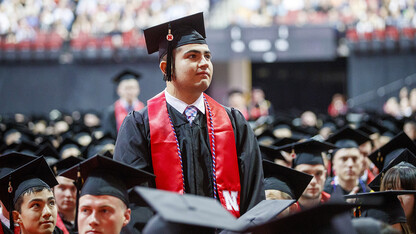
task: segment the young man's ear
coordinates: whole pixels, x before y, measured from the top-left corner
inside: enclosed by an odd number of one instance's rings
[[[20,225],[21,221],[21,215],[18,211],[14,210],[12,211],[13,219],[13,220],[15,224],[19,223]]]
[[[162,73],[166,75],[166,72],[167,62],[163,60],[161,61],[159,66],[161,71],[162,71]]]
[[[292,214],[297,212],[299,208],[299,206],[297,202],[293,203],[290,207],[289,205],[289,214]]]
[[[127,208],[124,213],[124,216],[123,227],[127,225],[130,221],[131,217],[131,209],[129,208]]]

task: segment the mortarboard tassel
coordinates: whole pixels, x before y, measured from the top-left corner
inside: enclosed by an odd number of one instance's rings
[[[74,184],[77,190],[76,195],[76,209],[75,216],[74,229],[77,230],[78,230],[78,226],[77,222],[78,218],[78,209],[80,196],[80,192],[82,187],[83,181],[82,182],[81,171],[80,164],[79,162],[78,167],[77,178],[75,182],[74,180]]]
[[[10,228],[13,232],[14,234],[14,227],[13,212],[14,208],[13,201],[13,188],[11,184],[12,178],[11,174],[9,177],[8,191],[9,197],[9,203],[10,207],[9,214],[9,220]]]
[[[166,75],[166,79],[167,81],[171,81],[171,73],[172,59],[172,55],[173,45],[172,47],[173,36],[171,33],[171,25],[169,22],[168,29],[168,33],[166,37],[167,41],[167,62]]]

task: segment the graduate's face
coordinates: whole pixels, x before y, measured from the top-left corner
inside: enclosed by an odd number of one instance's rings
[[[59,184],[54,187],[54,193],[57,205],[58,211],[63,213],[68,212],[75,212],[76,204],[76,188],[74,184],[73,183],[74,181],[65,177],[59,176],[56,177],[56,178]]]
[[[120,83],[118,86],[117,92],[119,96],[129,102],[133,101],[139,97],[140,91],[139,82],[135,79],[128,79],[120,82]]]
[[[357,148],[344,148],[337,151],[334,156],[333,161],[333,168],[336,174],[340,180],[348,181],[357,180],[361,172],[362,165],[363,161],[363,157]]]
[[[14,219],[17,224],[18,222],[23,233],[43,234],[52,233],[54,229],[56,224],[57,210],[54,197],[52,191],[45,189],[39,192],[29,193],[23,194],[23,201],[21,205],[21,212],[13,211],[14,215]]]
[[[211,54],[207,44],[188,44],[177,48],[174,53],[174,67],[173,76],[171,81],[174,86],[179,92],[192,93],[196,92],[200,93],[206,90],[209,86],[211,82],[213,73],[213,67],[211,59]]]
[[[80,234],[91,233],[109,234],[120,233],[121,229],[130,221],[131,210],[126,207],[126,206],[120,199],[113,196],[105,195],[96,196],[90,195],[85,195],[80,198],[79,203],[78,226],[78,230]]]
[[[314,165],[304,164],[300,164],[295,167],[296,170],[300,171],[313,176],[313,178],[301,196],[302,198],[307,199],[320,199],[321,193],[323,190],[326,177],[326,170],[324,166],[325,165],[320,164]]]

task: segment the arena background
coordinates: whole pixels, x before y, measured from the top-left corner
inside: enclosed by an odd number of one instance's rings
[[[254,86],[262,87],[277,112],[298,112],[306,110],[325,112],[333,94],[340,93],[347,95],[349,108],[382,110],[384,102],[391,96],[397,96],[401,87],[415,88],[416,74],[416,16],[410,10],[415,8],[413,1],[400,6],[399,1],[321,1],[277,1],[259,0],[240,3],[233,0],[202,1],[195,5],[188,1],[93,1],[83,0],[27,1],[3,0],[0,4],[0,36],[0,114],[14,113],[45,114],[54,109],[70,112],[76,110],[102,110],[116,99],[114,84],[110,80],[124,68],[131,68],[142,73],[140,99],[145,101],[163,89],[164,85],[159,69],[156,55],[147,55],[142,33],[143,29],[164,21],[200,11],[205,13],[207,32],[207,40],[213,53],[214,69],[214,79],[208,93],[225,105],[228,90],[237,88],[247,92]],[[44,18],[50,13],[53,17],[52,23]],[[112,23],[121,25],[111,27]],[[363,11],[368,17],[362,17]]]

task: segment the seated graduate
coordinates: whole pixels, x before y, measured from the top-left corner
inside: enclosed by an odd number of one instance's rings
[[[356,233],[352,224],[349,211],[354,205],[346,203],[341,197],[338,197],[339,194],[334,194],[328,202],[312,207],[306,209],[284,217],[272,220],[268,222],[253,226],[244,231],[245,233],[264,234],[269,234],[290,233],[301,234],[306,233],[310,234],[337,233]]]
[[[371,139],[363,132],[353,129],[348,126],[344,127],[329,137],[326,141],[334,144],[339,148],[332,153],[332,169],[335,176],[331,178],[328,178],[325,184],[324,191],[330,194],[334,192],[337,187],[341,187],[345,195],[346,194],[361,192],[368,192],[371,190],[367,185],[367,183],[361,180],[360,177],[363,171],[363,167],[365,159],[358,147]]]
[[[396,152],[397,157],[390,162],[381,172],[370,184],[370,187],[376,190],[380,189],[380,191],[397,190],[416,190],[416,156],[407,149],[401,149]],[[407,224],[412,233],[416,233],[416,217],[415,213],[416,213],[414,198],[414,194],[407,194],[403,195],[399,195],[398,197],[401,203],[403,209],[405,213]]]
[[[416,190],[391,190],[387,191],[375,192],[362,193],[346,195],[344,197],[348,199],[347,201],[354,203],[357,207],[354,213],[356,218],[366,217],[370,217],[383,222],[390,225],[401,233],[410,233],[410,229],[406,223],[407,222],[405,213],[398,198],[399,195],[412,195],[416,194]],[[351,198],[356,198],[355,200],[351,201],[350,197]]]
[[[134,191],[153,209],[156,213],[145,226],[142,233],[162,233],[166,234],[175,233],[218,233],[218,230],[224,229],[220,234],[233,233],[239,233],[251,226],[258,225],[269,221],[276,218],[282,211],[286,209],[296,201],[292,200],[264,200],[248,211],[237,219],[232,215],[215,199],[187,194],[183,195],[167,191],[141,187],[135,187]]]
[[[62,233],[62,229],[56,228],[57,210],[54,196],[51,187],[58,184],[52,172],[43,157],[39,157],[17,169],[0,179],[1,196],[1,200],[6,201],[4,204],[7,206],[13,217],[11,224],[15,229],[15,233],[41,233],[45,234],[52,233]]]
[[[263,160],[263,167],[265,179],[264,178],[265,194],[267,200],[292,200],[298,201],[305,189],[309,184],[313,177],[311,175],[289,168],[282,166],[266,160]],[[278,215],[283,216],[288,214],[293,213],[299,209],[299,206],[296,202],[285,211]]]
[[[128,189],[134,186],[148,181],[153,175],[138,169],[133,168],[125,164],[113,160],[103,156],[97,155],[72,167],[59,175],[78,181],[85,181],[82,187],[80,195],[78,211],[78,232],[81,234],[92,232],[97,232],[107,234],[120,233],[122,228],[128,224],[131,218],[131,211],[129,207],[129,202]]]
[[[291,166],[296,170],[311,175],[313,178],[304,190],[298,200],[299,210],[303,209],[307,207],[312,207],[329,200],[330,196],[329,194],[323,191],[326,177],[326,168],[323,157],[323,153],[336,148],[335,145],[310,139],[305,141],[294,143],[279,147],[278,149],[283,151],[292,152],[292,156],[295,157]]]
[[[2,178],[10,173],[17,168],[37,158],[36,157],[16,152],[8,153],[0,156],[0,178]],[[7,205],[7,200],[2,201],[0,196],[0,203],[1,209],[0,216],[1,224],[0,229],[0,233],[14,233],[10,229],[10,220],[12,220],[11,214],[7,208],[3,203],[4,201]]]
[[[67,158],[59,161],[50,166],[54,172],[57,180],[59,184],[54,187],[53,190],[56,202],[58,212],[57,221],[57,226],[66,234],[73,233],[77,232],[75,223],[76,211],[76,201],[77,189],[74,183],[74,180],[61,176],[59,174],[73,166],[81,162],[84,159],[71,156]]]
[[[388,169],[390,164],[394,159],[398,157],[403,150],[406,149],[410,152],[416,155],[416,145],[404,132],[400,132],[400,133],[396,135],[387,143],[381,147],[376,150],[368,156],[369,158],[374,164],[378,169],[381,172],[378,174],[382,174],[381,171],[387,168]],[[378,191],[379,187],[378,187],[375,187],[374,181],[377,181],[378,185],[380,185],[381,177],[377,176],[371,183],[370,187]]]

